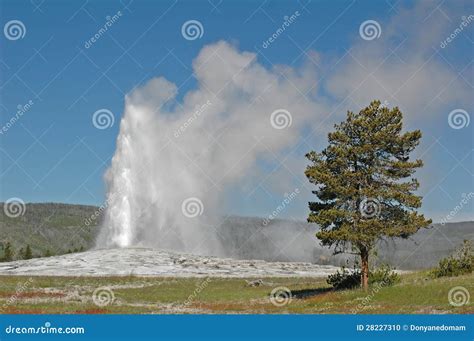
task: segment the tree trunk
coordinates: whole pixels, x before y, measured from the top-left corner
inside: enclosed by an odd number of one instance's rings
[[[369,253],[367,249],[363,249],[362,251],[361,249],[361,282],[362,288],[366,291],[368,290],[368,286],[369,266]]]

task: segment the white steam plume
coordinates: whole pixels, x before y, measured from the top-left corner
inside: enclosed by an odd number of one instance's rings
[[[253,174],[258,166],[258,160],[264,158],[274,159],[297,142],[301,129],[311,122],[318,123],[318,118],[325,111],[310,98],[316,89],[314,69],[307,64],[297,70],[287,67],[275,67],[269,70],[257,62],[255,54],[238,50],[226,42],[219,42],[203,48],[192,64],[197,82],[196,89],[185,94],[182,100],[176,100],[177,87],[163,78],[155,78],[126,96],[125,111],[121,122],[116,151],[110,168],[106,173],[108,209],[98,241],[98,247],[125,247],[139,245],[198,253],[222,255],[217,238],[219,218],[222,214],[222,203],[230,186]],[[282,128],[282,121],[271,122],[272,113],[281,109],[290,115],[291,123]],[[182,212],[191,203],[192,212]]]

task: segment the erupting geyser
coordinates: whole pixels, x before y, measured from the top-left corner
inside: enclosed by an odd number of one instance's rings
[[[98,247],[148,246],[179,251],[223,255],[216,233],[228,197],[229,187],[254,174],[258,159],[268,156],[270,160],[296,142],[302,126],[308,125],[309,119],[318,124],[320,109],[309,97],[315,87],[315,70],[306,63],[299,71],[286,67],[275,67],[269,70],[256,62],[256,55],[248,52],[240,52],[226,42],[219,42],[203,48],[193,63],[194,76],[197,81],[196,87],[181,99],[176,99],[178,88],[163,78],[156,78],[127,95],[114,157],[105,177],[108,189],[107,200],[108,207],[98,241]]]

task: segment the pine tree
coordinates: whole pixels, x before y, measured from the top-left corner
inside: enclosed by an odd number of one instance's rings
[[[305,156],[312,162],[307,168],[305,173],[309,181],[317,187],[313,192],[319,201],[309,203],[310,214],[307,221],[319,224],[321,229],[317,234],[323,245],[334,247],[334,252],[339,253],[351,251],[359,255],[361,259],[361,284],[364,289],[368,288],[369,265],[369,255],[378,240],[383,237],[397,237],[406,238],[421,229],[428,227],[431,222],[415,210],[421,206],[421,197],[414,194],[420,184],[412,176],[423,164],[421,160],[410,160],[410,154],[419,143],[422,135],[419,130],[402,133],[402,123],[403,115],[397,107],[390,109],[381,106],[379,101],[373,101],[369,106],[358,113],[348,112],[346,120],[335,126],[335,131],[328,134],[329,145],[320,153],[312,151]]]
[[[6,243],[4,247],[4,254],[0,261],[2,261],[6,262],[14,260],[13,259],[13,250],[10,242],[6,242]]]
[[[29,259],[33,258],[32,252],[29,244],[28,243],[26,249],[24,253],[23,259]]]

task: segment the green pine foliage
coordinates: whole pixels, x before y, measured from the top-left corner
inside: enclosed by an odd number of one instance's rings
[[[13,260],[13,254],[14,252],[12,246],[10,242],[6,242],[3,248],[3,255],[0,259],[1,262],[7,262]]]
[[[360,287],[360,282],[361,274],[359,269],[354,269],[353,271],[349,270],[345,267],[342,267],[340,272],[339,270],[335,273],[329,275],[327,279],[327,283],[337,290],[353,289],[354,288]]]
[[[29,244],[28,244],[25,250],[23,257],[23,259],[29,259],[33,258],[33,256],[31,248]]]
[[[335,131],[328,133],[329,145],[320,153],[312,151],[306,155],[311,163],[307,168],[305,173],[310,182],[315,185],[314,193],[317,197],[317,201],[309,203],[310,212],[307,222],[316,223],[322,228],[317,234],[323,245],[334,247],[335,253],[351,251],[361,256],[362,285],[367,289],[369,270],[369,255],[378,240],[383,237],[397,237],[406,238],[415,233],[421,228],[427,228],[432,221],[417,212],[421,206],[422,198],[413,193],[419,188],[419,183],[413,176],[417,168],[423,167],[422,159],[411,160],[410,155],[419,143],[422,135],[420,130],[402,132],[403,115],[397,106],[391,109],[381,106],[380,101],[373,101],[370,105],[358,113],[348,112],[346,120],[335,126]]]
[[[400,275],[393,270],[396,270],[388,265],[384,264],[374,270],[369,272],[369,284],[372,285],[378,284],[382,286],[391,286],[400,283],[401,279]]]
[[[441,259],[437,268],[432,271],[432,275],[435,277],[446,277],[444,276],[452,277],[471,273],[474,269],[474,253],[471,241],[465,240],[461,248],[452,255],[446,258]]]
[[[335,273],[328,276],[327,283],[337,290],[353,289],[361,286],[361,270],[355,266],[353,270],[343,267]],[[383,265],[376,269],[369,271],[369,285],[390,286],[399,283],[401,279],[400,275],[395,272],[394,269],[387,265]]]

